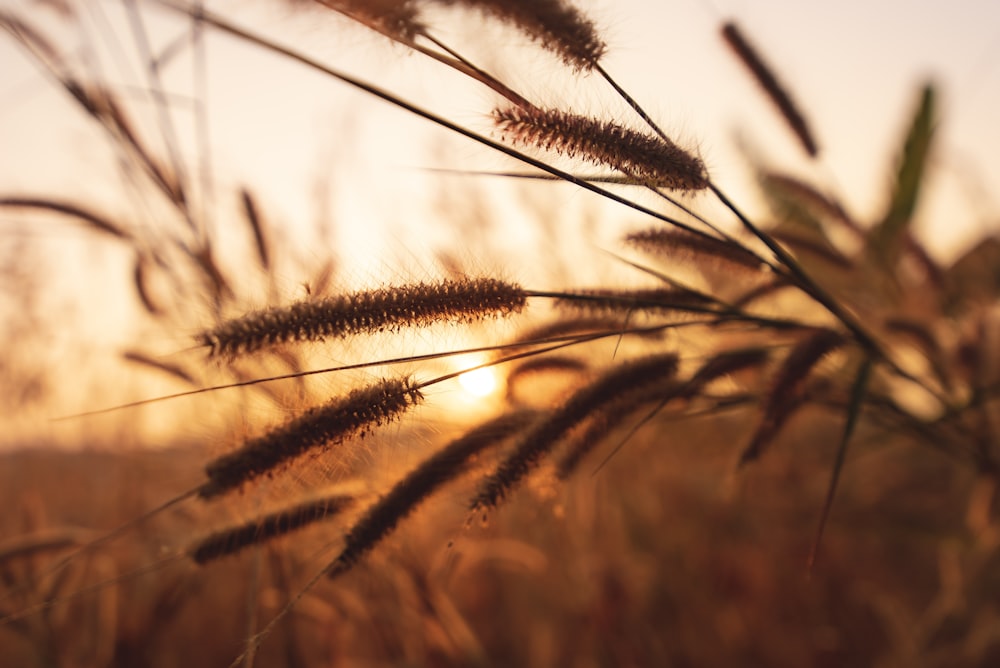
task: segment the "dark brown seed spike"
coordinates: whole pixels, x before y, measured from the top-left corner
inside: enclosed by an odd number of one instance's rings
[[[722,36],[747,69],[749,70],[768,97],[776,107],[809,156],[814,158],[818,153],[818,147],[803,115],[785,88],[779,81],[772,70],[746,38],[735,23],[730,22],[723,25]]]

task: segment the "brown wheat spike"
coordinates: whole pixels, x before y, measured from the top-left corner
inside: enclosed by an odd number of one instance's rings
[[[255,351],[273,345],[298,341],[320,341],[325,339],[392,330],[405,326],[422,326],[442,321],[467,322],[493,315],[505,315],[521,311],[526,303],[526,293],[518,286],[491,278],[445,280],[435,283],[421,283],[366,291],[320,299],[305,300],[288,306],[259,311],[225,323],[200,335],[200,343],[210,347],[212,355],[233,355]]]
[[[566,403],[532,428],[524,435],[511,455],[501,463],[495,472],[483,481],[470,504],[472,510],[477,511],[495,507],[529,473],[566,433],[609,402],[613,401],[624,393],[636,391],[639,387],[661,382],[672,377],[677,370],[678,358],[675,353],[665,353],[644,358],[617,366],[595,381],[583,387],[570,397]]]
[[[199,496],[206,499],[226,493],[260,476],[273,473],[277,468],[307,453],[328,447],[357,435],[361,435],[398,417],[409,408],[421,402],[423,398],[418,385],[410,378],[398,379],[385,379],[366,387],[357,388],[345,396],[338,398],[323,406],[317,407],[264,435],[248,442],[236,451],[213,460],[206,467],[207,482],[198,489]]]
[[[772,70],[763,60],[754,48],[734,23],[728,22],[722,28],[723,38],[756,80],[768,97],[777,108],[788,125],[794,133],[809,156],[814,157],[819,153],[816,143],[805,119],[787,91],[778,80]]]
[[[356,502],[353,496],[340,493],[297,504],[295,506],[270,513],[247,523],[217,531],[199,540],[188,548],[187,553],[197,564],[205,564],[216,559],[236,553],[249,546],[265,543],[271,540],[288,534],[318,522],[333,518]]]
[[[571,308],[596,313],[613,313],[626,314],[634,312],[699,312],[712,311],[713,299],[693,291],[677,288],[654,288],[631,290],[597,289],[576,290],[556,300],[557,305],[564,308]]]
[[[504,413],[473,428],[435,453],[398,481],[389,492],[376,501],[348,531],[341,553],[329,566],[328,575],[332,578],[348,570],[362,557],[393,531],[400,521],[412,512],[436,490],[462,473],[474,456],[521,431],[538,416],[533,410],[518,410]]]
[[[565,0],[432,0],[445,5],[462,5],[476,9],[489,16],[513,25],[542,46],[559,56],[565,64],[577,70],[592,71],[607,50],[607,45],[601,38],[593,22]]]
[[[762,265],[761,260],[751,252],[733,243],[711,237],[691,233],[680,229],[656,227],[631,233],[625,237],[625,242],[647,252],[665,256],[674,260],[684,260],[701,264],[724,263],[726,267],[741,271],[760,272]]]
[[[609,166],[641,182],[654,186],[678,190],[701,190],[708,186],[707,173],[702,161],[670,141],[635,131],[610,121],[602,121],[559,110],[533,107],[511,107],[506,109],[496,108],[493,113],[494,121],[506,138],[517,143],[536,146],[570,156]]]
[[[817,363],[826,355],[844,344],[847,340],[841,333],[826,329],[817,329],[811,335],[804,338],[796,344],[780,366],[773,380],[765,401],[761,420],[750,442],[740,455],[739,464],[743,465],[758,458],[765,447],[769,444],[788,418],[800,404],[808,376]]]

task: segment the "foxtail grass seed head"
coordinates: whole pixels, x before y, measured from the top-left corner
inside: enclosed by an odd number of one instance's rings
[[[300,341],[314,341],[395,330],[407,326],[424,326],[443,321],[465,323],[492,316],[503,316],[522,311],[526,303],[526,294],[519,286],[491,278],[457,280],[446,279],[435,283],[419,283],[359,292],[322,299],[302,301],[289,306],[259,311],[225,323],[200,335],[201,344],[209,347],[212,355],[235,355],[252,352],[271,346]]]
[[[741,454],[739,464],[743,465],[758,458],[768,444],[772,441],[791,414],[801,405],[803,392],[808,377],[817,364],[828,354],[844,345],[847,340],[843,334],[829,329],[818,329],[797,343],[782,363],[772,381],[770,390],[765,400],[762,416],[759,424],[750,442]]]
[[[653,227],[649,229],[631,233],[625,237],[625,242],[648,253],[663,256],[670,259],[690,261],[703,265],[714,265],[723,264],[727,267],[742,271],[760,271],[763,263],[754,254],[732,242],[696,234],[676,228]]]
[[[334,577],[348,570],[364,555],[391,533],[399,523],[436,490],[462,473],[472,457],[521,431],[538,416],[531,409],[506,412],[473,428],[441,449],[396,483],[387,494],[373,504],[348,532],[341,553],[329,567],[328,576]]]
[[[263,516],[247,523],[214,532],[198,541],[188,548],[187,553],[197,564],[205,564],[216,559],[237,553],[247,547],[261,544],[304,528],[312,524],[333,518],[356,502],[354,496],[343,494],[335,494],[295,505]]]
[[[600,378],[577,391],[565,404],[532,428],[521,438],[513,452],[499,466],[496,471],[482,482],[470,505],[472,511],[486,510],[497,506],[573,427],[585,420],[604,405],[615,400],[626,392],[634,392],[637,388],[670,379],[677,372],[678,356],[673,353],[665,353],[622,364],[615,367]]]
[[[419,18],[417,3],[413,0],[315,0],[316,4],[335,10],[368,27],[392,39],[405,43],[410,43],[425,30]],[[309,4],[300,0],[295,1],[300,4]]]
[[[787,124],[796,136],[803,148],[810,157],[815,157],[818,153],[818,148],[811,131],[804,116],[799,109],[784,86],[780,83],[773,71],[758,53],[735,23],[729,22],[722,27],[723,38],[744,65],[750,72],[768,97],[777,108]]]
[[[545,48],[560,57],[565,64],[577,70],[590,71],[596,66],[607,50],[607,45],[600,36],[593,22],[578,9],[565,0],[431,0],[446,5],[461,5],[478,10],[490,17],[512,25]]]
[[[493,110],[494,121],[506,140],[523,145],[531,145],[613,168],[642,183],[674,190],[695,191],[708,187],[707,172],[701,160],[667,140],[638,132],[612,122],[593,119],[559,110],[520,107]]]
[[[198,490],[199,496],[206,499],[221,495],[265,474],[273,474],[278,468],[307,453],[319,451],[358,435],[362,435],[401,416],[406,410],[422,401],[423,397],[416,384],[411,378],[398,379],[386,379],[369,386],[355,389],[345,396],[338,398],[323,406],[317,407],[264,435],[250,441],[236,451],[213,460],[206,467],[207,482]]]
[[[633,290],[594,289],[590,290],[577,290],[556,302],[561,308],[570,308],[595,313],[614,313],[626,315],[634,313],[673,313],[690,311],[703,312],[709,309],[715,302],[709,297],[692,291],[679,288],[652,288]]]

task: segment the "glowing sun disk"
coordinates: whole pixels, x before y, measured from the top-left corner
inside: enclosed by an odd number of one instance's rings
[[[485,397],[493,393],[497,386],[497,379],[495,371],[491,368],[480,368],[463,374],[458,377],[459,382],[464,391],[473,396],[479,398]]]

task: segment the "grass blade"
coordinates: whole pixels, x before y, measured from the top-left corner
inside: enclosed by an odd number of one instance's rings
[[[935,89],[930,85],[926,85],[922,92],[920,101],[904,143],[891,200],[885,218],[872,230],[869,245],[875,256],[882,261],[891,268],[902,247],[902,240],[912,219],[919,197],[936,124],[935,105]]]
[[[871,358],[866,357],[861,364],[852,387],[844,428],[832,470],[831,476],[816,535],[808,558],[807,567],[810,574],[815,566],[821,541],[833,502],[842,469],[846,456],[847,448],[854,430],[868,386],[872,364]]]

